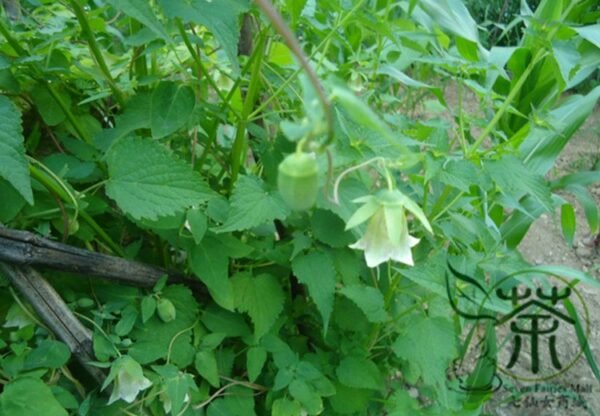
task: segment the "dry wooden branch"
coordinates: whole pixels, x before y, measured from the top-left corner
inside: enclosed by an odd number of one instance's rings
[[[179,282],[193,287],[198,294],[205,295],[207,291],[199,281],[187,278],[183,275],[145,264],[78,248],[46,239],[29,232],[0,227],[0,261],[22,265],[41,266],[81,274],[87,276],[97,276],[137,286],[152,287],[161,276],[167,274],[171,277],[170,282]]]
[[[13,266],[0,261],[0,270],[11,283],[33,307],[45,324],[53,331],[56,336],[66,344],[72,353],[97,382],[102,383],[105,377],[104,373],[99,368],[89,365],[94,359],[92,347],[92,336],[89,330],[80,323],[59,295],[47,281],[37,272],[29,266]]]

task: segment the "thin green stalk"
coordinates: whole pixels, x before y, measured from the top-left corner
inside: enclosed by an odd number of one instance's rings
[[[366,0],[360,0],[346,15],[338,24],[333,26],[312,52],[308,59],[312,59],[327,43],[331,37],[332,37],[337,33],[337,29],[346,23],[354,14],[358,10],[362,7]],[[293,72],[279,87],[275,92],[258,107],[254,111],[249,117],[252,118],[259,114],[270,104],[272,100],[276,99],[289,84],[294,81],[297,76],[302,72],[303,68],[301,67]]]
[[[247,144],[245,139],[246,135],[246,127],[249,116],[255,103],[260,84],[261,76],[260,72],[264,53],[265,41],[265,36],[261,35],[254,53],[256,57],[253,64],[249,86],[246,95],[242,110],[242,114],[237,126],[235,139],[232,147],[231,160],[231,187],[235,184],[241,166],[246,156],[246,152]]]
[[[331,103],[324,90],[315,71],[310,64],[298,41],[286,23],[270,1],[266,0],[254,0],[254,1],[271,22],[276,30],[282,37],[288,47],[296,57],[304,70],[316,92],[324,112],[327,125],[327,139],[322,147],[326,146],[334,141],[334,118]]]
[[[463,99],[463,88],[462,83],[459,82],[457,88],[458,86],[458,107],[459,129],[459,138],[462,150],[465,156],[467,152],[467,148],[466,139],[464,132],[464,122]]]
[[[519,78],[502,105],[498,110],[493,118],[468,151],[468,155],[471,156],[479,147],[491,132],[509,107],[516,96],[519,92],[536,65],[545,55],[545,51],[539,50],[530,62]]]
[[[100,70],[104,76],[108,84],[111,89],[116,100],[121,107],[123,107],[125,103],[122,92],[121,92],[111,74],[89,24],[86,14],[81,4],[76,0],[67,0],[71,6],[80,25],[83,35],[86,39],[91,52]]]
[[[228,101],[216,84],[203,64],[201,59],[194,48],[180,19],[176,19],[176,23],[180,34],[182,38],[187,49],[198,68],[198,72],[202,74],[207,81],[211,87],[219,97],[220,101],[224,103],[228,103]],[[229,107],[230,111],[235,112],[233,108]]]

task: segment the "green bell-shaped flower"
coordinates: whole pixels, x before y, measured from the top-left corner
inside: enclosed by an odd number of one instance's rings
[[[377,195],[358,198],[354,202],[364,203],[347,222],[346,229],[354,228],[368,220],[367,229],[363,237],[349,247],[364,250],[367,266],[373,268],[386,261],[391,260],[414,266],[411,250],[420,240],[409,235],[405,210],[410,211],[416,218],[420,220],[428,231],[432,231],[431,227],[421,208],[413,201],[397,190],[382,190]]]

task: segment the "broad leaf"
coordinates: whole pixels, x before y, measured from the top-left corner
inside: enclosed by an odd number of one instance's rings
[[[150,140],[134,139],[124,139],[113,145],[110,150],[107,159],[109,178],[106,188],[108,196],[115,200],[122,210],[136,219],[144,218],[155,219],[159,216],[168,216],[184,210],[190,206],[198,204],[211,198],[214,194],[198,174],[192,170],[190,166],[170,153],[167,149],[157,143]]]
[[[387,313],[385,310],[384,299],[380,291],[373,287],[361,285],[351,285],[341,289],[340,293],[356,304],[363,312],[369,321],[374,323],[385,322],[389,318]]]
[[[233,310],[234,306],[234,296],[233,287],[229,278],[229,259],[226,251],[224,251],[215,238],[211,236],[207,236],[201,243],[197,245],[189,252],[190,258],[190,264],[193,271],[207,287],[211,295],[217,304],[226,309]]]
[[[299,255],[295,257],[292,263],[292,269],[299,281],[307,286],[311,297],[315,303],[323,319],[324,332],[327,332],[329,320],[333,307],[335,290],[336,278],[334,266],[330,258],[325,253],[313,251],[305,255]]]
[[[25,149],[23,143],[24,139],[22,134],[21,115],[19,111],[9,98],[0,95],[0,124],[2,127],[0,130],[0,176],[8,181],[21,195],[29,204],[33,204],[33,197],[29,172],[28,163],[25,157]]]
[[[4,386],[4,390],[0,396],[0,415],[5,416],[35,415],[54,416],[68,416],[67,412],[59,403],[53,395],[49,387],[45,385],[42,381],[38,379],[25,377],[17,379]]]
[[[234,291],[236,308],[242,312],[248,313],[254,325],[256,338],[260,338],[268,332],[283,309],[284,295],[282,288],[276,278],[270,275],[264,274],[255,277],[245,273],[234,276],[232,280]]]
[[[435,388],[442,403],[447,403],[446,371],[451,361],[458,353],[453,325],[450,321],[444,318],[431,318],[419,315],[410,320],[410,324],[397,338],[392,347],[395,354],[400,358],[404,360],[414,373],[420,376],[425,384]],[[429,346],[424,349],[424,345]]]
[[[231,199],[231,205],[228,218],[222,226],[215,230],[219,232],[228,232],[249,229],[272,221],[276,219],[284,219],[289,213],[288,207],[278,194],[272,194],[267,191],[265,185],[259,178],[252,176],[240,176],[235,185]]]
[[[169,81],[165,81],[160,83],[153,93],[151,99],[151,113],[150,111],[152,137],[159,138],[169,135],[185,125],[193,111],[195,102],[195,98],[193,90],[188,86]]]
[[[336,370],[336,375],[341,383],[349,387],[364,389],[380,390],[384,387],[383,378],[378,368],[374,362],[365,358],[353,356],[348,356],[343,359]]]

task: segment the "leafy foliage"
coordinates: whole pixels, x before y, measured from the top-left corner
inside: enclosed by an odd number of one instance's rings
[[[514,272],[548,272],[599,287],[588,275],[559,266],[530,267],[516,250],[532,223],[542,214],[554,215],[570,245],[580,225],[569,193],[581,204],[592,232],[599,231],[598,205],[588,188],[600,182],[598,168],[557,177],[553,169],[570,139],[595,109],[600,95],[596,72],[600,62],[597,3],[592,0],[508,2],[410,0],[399,4],[379,0],[279,1],[273,6],[245,0],[110,0],[103,2],[69,0],[62,2],[1,2],[0,38],[0,223],[88,249],[145,262],[177,273],[177,284],[163,277],[153,288],[138,288],[44,270],[70,308],[92,332],[95,363],[108,377],[103,388],[83,373],[65,344],[53,338],[41,321],[0,276],[0,416],[113,414],[234,416],[367,415],[481,415],[491,394],[461,394],[449,369],[467,353],[470,327],[452,308],[447,295],[461,294],[455,306],[467,310],[483,296],[447,278],[448,263],[483,286]],[[389,247],[412,255],[414,267],[386,260],[370,269],[363,251],[350,248],[356,242],[379,259],[391,258]],[[480,366],[466,381],[476,383],[495,368]],[[497,354],[494,326],[487,326],[487,349]],[[491,305],[485,312],[496,315],[503,305]],[[280,23],[268,16],[277,10],[284,16]],[[296,33],[299,48],[287,47]],[[586,341],[580,325],[577,338]]]

